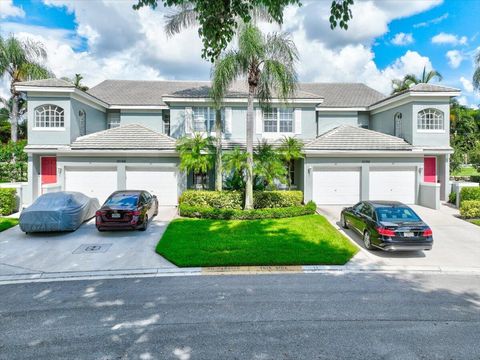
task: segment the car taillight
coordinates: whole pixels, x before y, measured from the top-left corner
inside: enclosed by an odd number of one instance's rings
[[[425,237],[431,237],[433,234],[432,230],[430,228],[426,228],[428,229],[424,230],[423,235]]]
[[[135,211],[128,211],[127,214],[133,216],[137,216],[141,215],[141,211],[137,210],[133,210]]]
[[[381,227],[378,227],[376,230],[380,235],[389,237],[393,237],[395,236],[395,232],[392,230]]]
[[[100,216],[105,215],[105,212],[103,211],[98,210],[97,212],[96,210],[96,216]]]

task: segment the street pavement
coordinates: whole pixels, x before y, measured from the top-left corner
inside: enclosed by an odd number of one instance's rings
[[[240,276],[194,276],[14,284],[0,286],[0,359],[143,359],[356,359],[480,359],[480,275],[408,274],[367,274],[330,273],[325,274],[299,274]]]

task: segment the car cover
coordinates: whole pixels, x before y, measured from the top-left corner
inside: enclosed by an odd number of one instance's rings
[[[100,206],[98,200],[89,197],[79,192],[55,192],[45,194],[41,196],[29,207],[23,210],[20,216],[19,223],[21,230],[26,233],[41,232],[66,231],[74,231],[85,221],[93,217]]]

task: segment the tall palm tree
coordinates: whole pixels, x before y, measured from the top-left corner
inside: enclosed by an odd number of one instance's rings
[[[77,72],[73,78],[65,77],[60,78],[71,83],[78,89],[84,91],[86,91],[90,88],[82,83],[83,77],[81,74],[78,73]]]
[[[480,51],[479,51],[476,56],[475,59],[475,70],[473,76],[473,84],[475,89],[478,90],[480,89]]]
[[[288,184],[288,188],[290,191],[293,180],[291,176],[294,165],[294,161],[303,158],[303,142],[295,137],[287,137],[285,136],[282,140],[279,149],[281,157],[284,161],[288,170],[287,179]]]
[[[422,73],[419,78],[413,74],[409,74],[405,75],[403,79],[399,80],[399,79],[392,80],[392,85],[393,89],[392,94],[394,94],[406,90],[412,86],[421,83],[428,83],[436,78],[440,82],[444,77],[437,71],[433,69],[427,72],[425,66]]]
[[[220,104],[232,83],[237,80],[242,79],[248,84],[248,99],[246,127],[246,149],[248,154],[245,199],[245,209],[253,209],[253,149],[254,127],[254,100],[256,99],[263,108],[268,108],[274,93],[286,103],[289,97],[293,95],[297,86],[297,75],[295,69],[295,64],[298,59],[298,53],[295,45],[289,36],[284,33],[275,33],[264,36],[256,26],[249,23],[241,27],[238,37],[238,49],[224,52],[214,66],[212,74],[212,96],[216,104]]]
[[[164,29],[168,36],[172,36],[179,33],[183,29],[200,25],[197,19],[197,13],[195,10],[195,3],[187,1],[178,6],[175,11],[166,15],[166,23]],[[223,180],[222,176],[223,172],[222,149],[222,131],[221,108],[221,104],[217,104],[215,111],[215,145],[216,149],[215,166],[215,191],[221,191]],[[251,10],[253,19],[261,19],[270,22],[275,22],[265,7],[260,5],[255,7]]]
[[[193,174],[201,176],[202,188],[206,188],[206,176],[213,165],[212,149],[213,145],[211,137],[204,137],[201,133],[196,133],[191,137],[185,136],[177,140],[176,148],[180,156],[180,169],[188,174],[188,173],[193,172]]]
[[[30,40],[20,40],[12,35],[6,39],[0,38],[0,77],[8,77],[10,81],[11,108],[7,99],[1,99],[5,107],[9,108],[10,113],[11,131],[11,141],[17,141],[18,122],[19,118],[19,105],[21,94],[15,90],[15,83],[22,81],[39,79],[51,77],[51,73],[47,69],[43,63],[46,62],[47,54],[43,44]]]

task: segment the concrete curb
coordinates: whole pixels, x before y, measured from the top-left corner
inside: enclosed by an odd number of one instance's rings
[[[330,274],[372,273],[407,274],[437,274],[480,275],[480,268],[439,267],[433,266],[357,266],[346,265],[344,266],[324,265],[319,266],[313,265],[307,265],[305,266],[250,266],[228,267],[206,268],[194,267],[196,268],[161,268],[139,269],[126,269],[106,271],[50,272],[45,272],[5,275],[0,276],[0,285],[23,283],[63,281],[107,279],[136,278],[159,277],[189,276],[238,275],[301,274],[313,274],[317,273]]]

